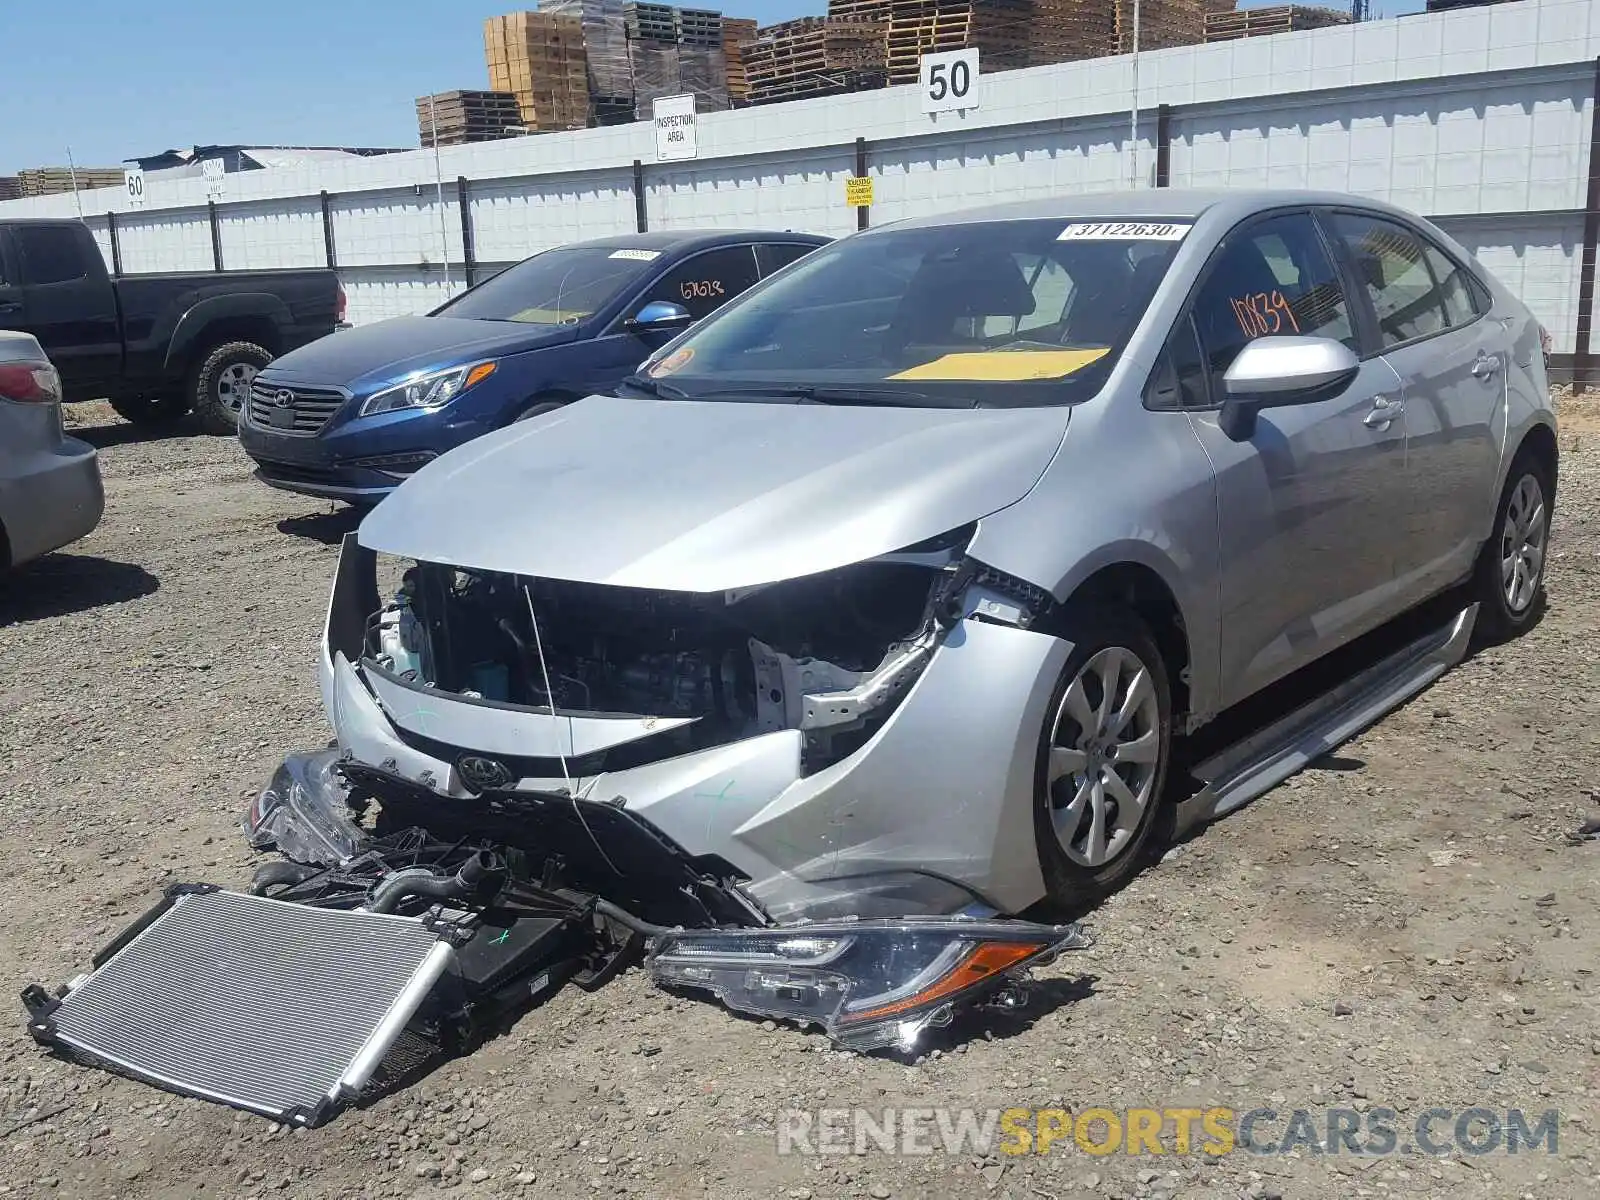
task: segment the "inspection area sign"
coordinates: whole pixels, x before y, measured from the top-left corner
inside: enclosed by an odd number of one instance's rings
[[[695,98],[692,94],[656,98],[653,102],[653,118],[655,129],[658,161],[677,161],[697,158]]]

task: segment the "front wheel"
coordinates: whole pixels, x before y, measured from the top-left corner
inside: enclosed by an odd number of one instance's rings
[[[190,397],[193,410],[203,430],[208,433],[226,435],[235,433],[255,375],[272,361],[273,355],[261,346],[243,341],[226,343],[213,349],[195,368],[190,382]]]
[[[1520,634],[1535,622],[1542,594],[1552,492],[1549,469],[1534,455],[1525,451],[1513,462],[1496,514],[1494,533],[1481,551],[1474,579],[1474,593],[1479,604],[1478,629],[1491,640],[1502,640]]]
[[[1050,902],[1072,909],[1100,899],[1135,874],[1163,803],[1171,740],[1171,692],[1165,664],[1148,628],[1137,618],[1121,611],[1085,606],[1070,610],[1062,634],[1075,644],[1056,686],[1041,739],[1036,779],[1035,827],[1041,867]]]

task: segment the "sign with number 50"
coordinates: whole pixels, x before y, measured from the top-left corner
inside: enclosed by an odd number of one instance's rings
[[[975,108],[979,106],[976,86],[979,69],[979,51],[976,47],[959,50],[925,55],[920,58],[920,86],[923,112],[929,114],[946,111]]]

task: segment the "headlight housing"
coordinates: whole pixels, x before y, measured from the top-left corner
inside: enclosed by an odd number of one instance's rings
[[[1069,950],[1083,949],[1093,942],[1077,925],[1045,926],[1023,921],[922,917],[887,920],[840,920],[771,928],[672,931],[654,941],[645,964],[656,984],[709,991],[735,1011],[820,1026],[839,1047],[863,1052],[888,1047],[911,1051],[926,1028],[948,1023],[956,1009],[995,998],[1002,991],[1019,1003],[1027,970]]]
[[[370,397],[361,404],[359,415],[364,416],[415,409],[434,410],[451,402],[464,391],[492,375],[497,370],[497,363],[492,360],[418,375],[398,385],[384,390]]]

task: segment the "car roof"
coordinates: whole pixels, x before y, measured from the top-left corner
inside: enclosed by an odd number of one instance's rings
[[[624,249],[628,248],[685,252],[753,241],[772,241],[823,245],[830,241],[828,237],[794,231],[754,230],[669,230],[619,235],[567,243],[564,247],[589,247],[609,249]]]
[[[1234,221],[1263,210],[1297,204],[1352,205],[1410,216],[1381,201],[1340,192],[1284,189],[1192,189],[1150,188],[1070,194],[1003,203],[903,220],[879,228],[918,228],[977,222],[1040,219],[1076,220],[1135,219],[1197,219],[1208,212]]]

